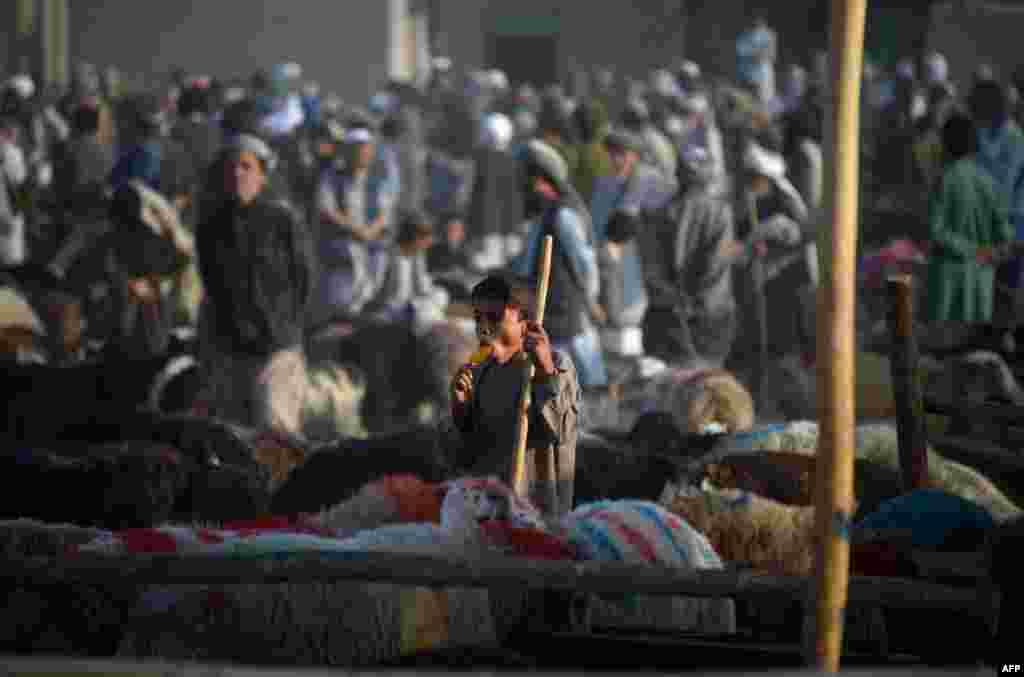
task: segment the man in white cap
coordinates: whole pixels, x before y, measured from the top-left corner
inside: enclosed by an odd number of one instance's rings
[[[328,310],[352,317],[358,314],[364,304],[374,296],[379,286],[384,267],[382,248],[386,246],[396,197],[381,173],[373,171],[375,152],[375,136],[368,127],[356,126],[347,130],[344,139],[346,154],[344,166],[328,168],[321,177],[318,195],[318,210],[321,223],[320,256],[324,267]]]
[[[492,113],[485,116],[482,125],[480,145],[474,154],[475,175],[468,216],[467,246],[471,252],[474,267],[481,271],[495,269],[505,264],[505,239],[522,221],[522,213],[516,162],[510,151],[514,133],[514,125],[508,117],[499,113]]]

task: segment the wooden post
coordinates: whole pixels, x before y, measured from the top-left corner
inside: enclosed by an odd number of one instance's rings
[[[516,494],[523,497],[528,496],[526,447],[528,434],[529,412],[531,401],[531,386],[535,369],[532,362],[528,362],[524,372],[519,403],[513,471],[510,486]],[[536,321],[542,326],[546,307],[553,247],[553,238],[549,235],[544,237],[538,268],[539,281],[536,300]],[[539,459],[536,467],[540,467]]]
[[[68,5],[67,0],[45,0],[43,5],[42,24],[42,38],[44,82],[39,84],[40,87],[66,86],[69,78],[68,57]]]
[[[913,279],[908,275],[889,277],[887,284],[889,299],[889,324],[892,344],[890,352],[891,370],[897,416],[900,467],[904,488],[907,492],[924,487],[927,477],[927,438],[924,409],[918,367],[918,348],[914,332]]]
[[[819,231],[820,257],[826,259],[818,301],[819,462],[816,469],[816,562],[813,660],[820,671],[838,672],[843,641],[843,623],[849,583],[849,542],[854,500],[853,467],[855,444],[855,330],[857,221],[859,190],[859,106],[866,0],[832,0],[830,67],[832,71],[830,130],[831,143],[826,147],[828,161],[826,176],[830,223],[823,224]]]
[[[15,30],[11,42],[11,47],[9,55],[10,61],[8,68],[10,72],[32,73],[34,60],[37,55],[37,50],[32,49],[32,37],[36,34],[38,9],[36,0],[16,0],[14,10],[14,18]]]

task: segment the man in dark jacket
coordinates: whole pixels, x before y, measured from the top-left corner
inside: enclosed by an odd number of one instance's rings
[[[645,263],[644,274],[650,302],[643,324],[643,340],[646,353],[672,364],[691,364],[697,361],[721,365],[730,353],[736,329],[736,304],[733,289],[732,266],[740,258],[739,247],[735,240],[733,211],[729,202],[713,194],[711,184],[710,158],[698,149],[683,158],[682,187],[670,204],[657,213],[661,216],[642,232],[641,246]]]
[[[175,321],[176,302],[184,268],[189,265],[194,254],[193,238],[183,227],[173,206],[159,194],[136,181],[120,188],[112,198],[110,216],[114,228],[108,239],[105,264],[111,299],[109,333],[105,349],[114,358],[146,358],[162,356],[168,350]],[[170,292],[164,290],[164,282],[170,282]]]
[[[66,230],[50,263],[53,271],[59,275],[64,276],[87,250],[92,249],[109,229],[107,223],[105,190],[107,178],[112,168],[113,161],[110,149],[99,141],[100,108],[98,100],[85,100],[73,110],[71,118],[71,139],[58,150],[55,164],[54,191],[59,204],[61,224]]]
[[[506,116],[499,114],[489,114],[484,118],[482,126],[482,142],[475,153],[475,177],[468,221],[467,246],[473,251],[475,265],[482,270],[497,268],[505,263],[504,240],[524,219],[522,208],[523,200],[516,161],[510,150],[514,132],[513,124]]]
[[[210,112],[210,94],[207,87],[203,87],[201,83],[196,83],[184,91],[178,104],[179,118],[171,132],[171,138],[180,144],[188,156],[191,172],[189,177],[191,181],[188,190],[188,203],[182,211],[182,220],[188,226],[194,226],[198,212],[199,180],[213,163],[222,143],[222,132],[209,118]]]
[[[270,427],[301,435],[303,406],[309,383],[304,354],[304,321],[317,271],[311,236],[291,205],[273,198],[267,190],[268,175],[275,165],[274,155],[265,142],[254,136],[243,133],[225,151],[223,200],[198,227],[197,240],[200,270],[206,294],[200,320],[201,361],[208,372],[208,403],[213,414],[255,427]]]

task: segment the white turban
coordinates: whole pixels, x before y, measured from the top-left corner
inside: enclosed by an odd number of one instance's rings
[[[508,117],[503,114],[497,113],[491,113],[484,118],[481,130],[481,141],[482,145],[498,150],[504,150],[508,148],[514,136],[515,132],[514,124]]]
[[[365,144],[373,142],[374,138],[372,133],[368,129],[361,127],[356,127],[348,130],[345,134],[344,141],[349,144]]]
[[[756,143],[751,142],[748,146],[744,156],[744,166],[753,173],[775,180],[784,179],[786,174],[786,163],[782,155],[768,150]]]
[[[255,136],[248,134],[241,134],[235,138],[231,145],[232,149],[237,152],[251,152],[265,164],[268,172],[272,171],[276,168],[277,160],[276,155],[270,147],[261,139]]]
[[[15,92],[21,99],[30,99],[35,93],[35,85],[33,79],[28,75],[24,74],[20,74],[11,77],[7,82],[7,86]]]

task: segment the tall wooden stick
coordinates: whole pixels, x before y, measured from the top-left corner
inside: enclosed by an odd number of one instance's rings
[[[889,300],[889,320],[891,340],[890,362],[897,417],[899,455],[901,475],[905,491],[911,491],[924,487],[927,476],[927,437],[924,406],[918,367],[918,347],[914,331],[913,278],[907,274],[888,278],[887,285]]]
[[[531,386],[535,370],[534,365],[530,361],[524,372],[519,402],[514,463],[510,485],[516,494],[523,497],[528,496],[526,447],[528,434],[529,412],[531,401]],[[543,326],[549,284],[553,245],[553,238],[549,235],[543,238],[539,267],[539,281],[537,293],[536,321]]]
[[[859,179],[859,107],[866,0],[832,0],[830,65],[832,70],[830,136],[826,199],[830,204],[832,232],[826,223],[820,228],[819,247],[827,260],[818,299],[818,323],[819,441],[816,492],[817,548],[814,631],[814,660],[818,669],[828,672],[838,672],[842,647],[844,614],[848,594],[850,525],[853,511],[853,466],[855,443],[855,284]]]

